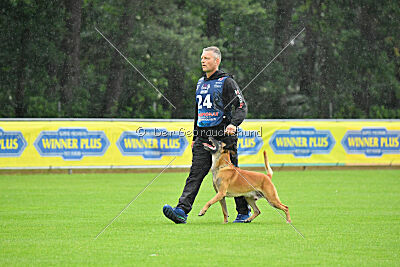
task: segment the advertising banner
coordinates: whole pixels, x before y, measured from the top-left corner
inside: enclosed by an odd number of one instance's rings
[[[191,165],[191,144],[193,137],[193,120],[20,120],[0,120],[0,169],[39,168],[43,169],[52,168],[156,168],[163,167],[176,157],[171,167],[187,167]],[[400,120],[246,120],[240,127],[238,133],[239,166],[263,166],[262,150],[266,150],[269,156],[270,163],[274,166],[361,165],[400,165]]]

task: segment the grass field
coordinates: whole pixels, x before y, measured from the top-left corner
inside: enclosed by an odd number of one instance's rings
[[[175,225],[162,215],[162,206],[167,203],[175,206],[183,187],[187,173],[163,173],[97,240],[93,239],[132,199],[156,174],[82,174],[64,175],[60,174],[0,176],[0,265],[124,265],[151,266],[155,265],[188,266],[335,265],[389,265],[400,265],[400,170],[349,171],[335,171],[275,172],[273,180],[283,203],[290,207],[293,224],[306,236],[304,240],[262,199],[257,202],[262,214],[251,224],[222,224],[223,219],[220,204],[213,205],[204,217],[196,216],[200,209],[214,194],[210,175],[204,180],[187,225]],[[236,215],[233,198],[227,200],[231,222]]]

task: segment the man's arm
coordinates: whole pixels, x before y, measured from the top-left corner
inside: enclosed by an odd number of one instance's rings
[[[239,87],[235,81],[230,77],[228,77],[225,81],[223,91],[223,99],[224,105],[228,105],[229,106],[224,109],[229,111],[230,109],[229,107],[233,105],[235,107],[235,111],[232,114],[231,124],[235,126],[239,126],[243,121],[245,118],[247,114],[247,106],[245,100]]]

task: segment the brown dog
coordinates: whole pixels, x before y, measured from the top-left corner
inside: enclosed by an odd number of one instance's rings
[[[233,197],[244,196],[249,205],[252,207],[254,214],[244,222],[250,222],[260,214],[260,211],[255,202],[260,197],[265,197],[272,206],[285,212],[287,222],[291,222],[288,207],[281,203],[275,187],[271,180],[273,173],[268,162],[266,153],[264,150],[264,159],[267,175],[260,173],[250,171],[242,170],[238,167],[234,167],[230,160],[229,149],[224,143],[213,138],[209,138],[213,145],[203,143],[205,149],[212,153],[212,165],[211,169],[213,174],[213,184],[214,188],[217,193],[215,197],[208,201],[198,215],[203,216],[211,205],[219,201],[221,205],[224,217],[224,223],[228,223],[228,214],[225,199],[225,197]]]

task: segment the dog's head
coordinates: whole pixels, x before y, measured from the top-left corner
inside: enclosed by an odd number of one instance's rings
[[[235,144],[233,143],[227,144],[223,142],[219,141],[212,137],[209,137],[209,142],[210,140],[211,144],[207,143],[203,143],[204,149],[211,152],[211,154],[218,154],[220,155],[226,153],[235,153]]]

